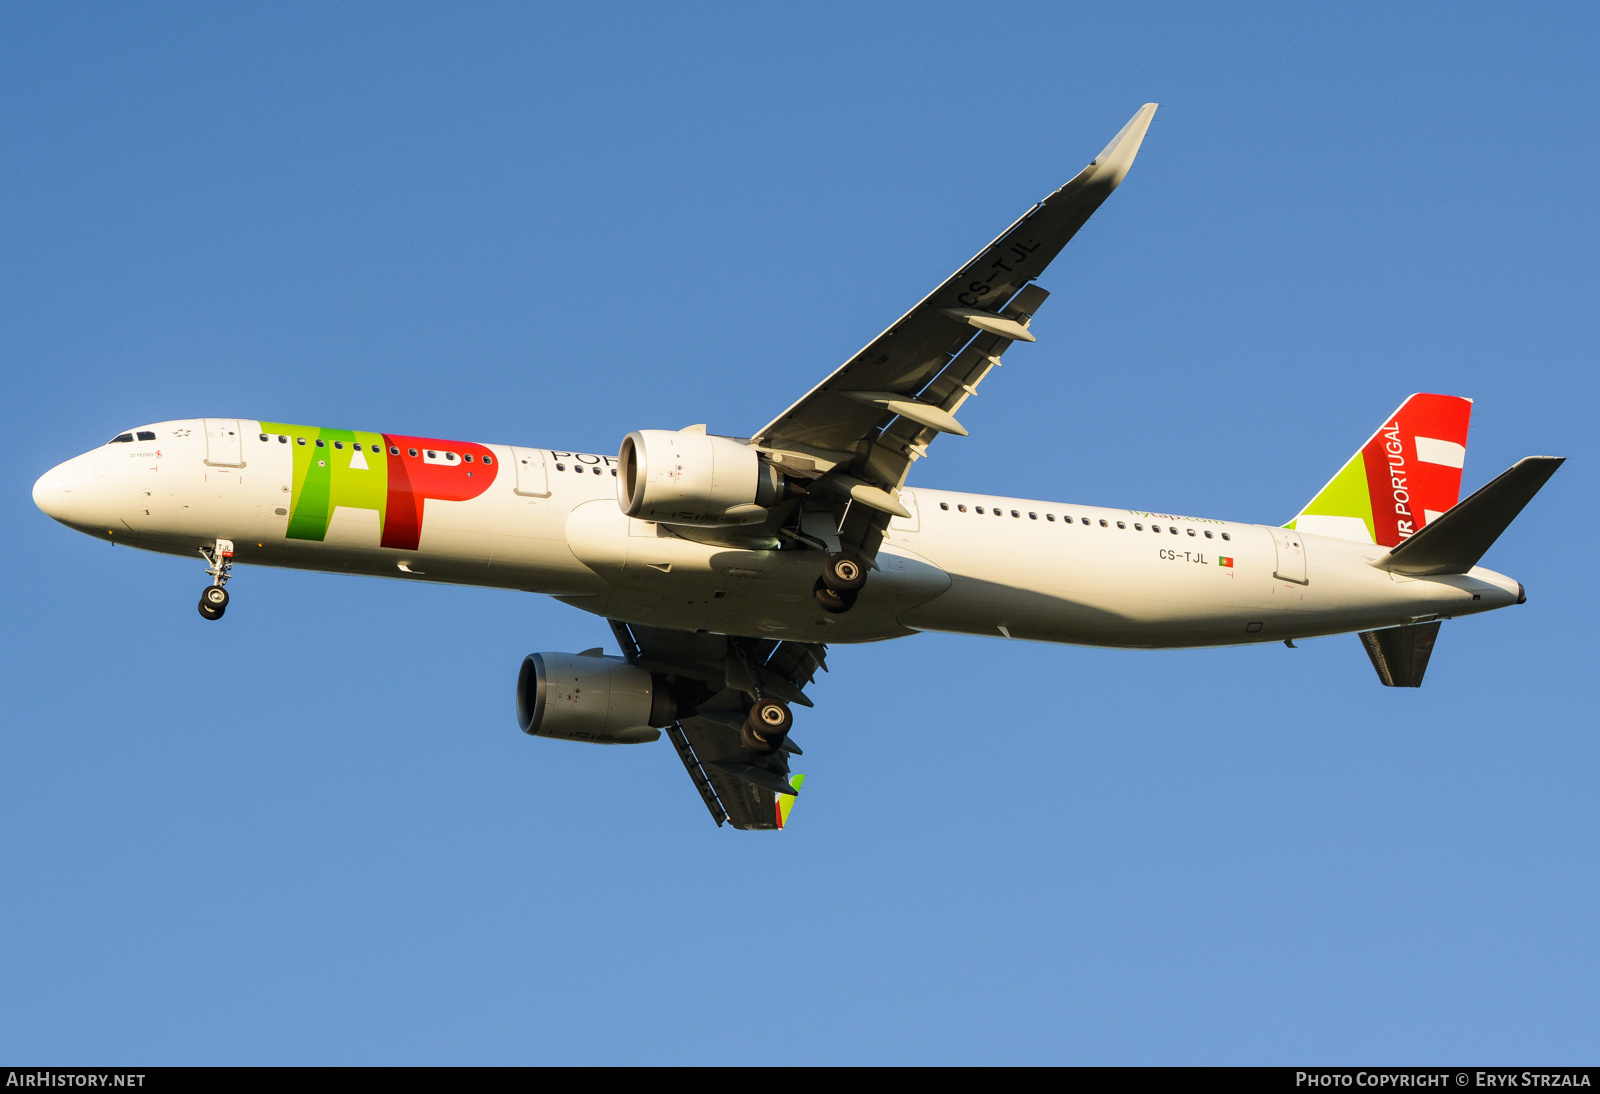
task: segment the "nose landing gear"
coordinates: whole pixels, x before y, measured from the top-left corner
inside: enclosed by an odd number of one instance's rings
[[[218,539],[213,546],[203,546],[198,549],[210,564],[205,572],[213,578],[213,584],[203,591],[198,606],[199,613],[208,620],[219,619],[224,613],[229,601],[229,595],[224,586],[231,576],[234,546],[231,540]]]

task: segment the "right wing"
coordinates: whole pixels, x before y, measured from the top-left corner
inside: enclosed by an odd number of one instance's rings
[[[788,757],[800,751],[787,739],[783,749],[767,757],[754,755],[741,743],[739,728],[751,698],[767,695],[804,706],[813,705],[803,692],[819,668],[825,669],[825,646],[817,643],[749,639],[628,624],[613,620],[611,626],[626,659],[639,667],[674,678],[686,690],[697,689],[703,696],[692,712],[664,729],[716,823],[749,830],[782,828],[779,795],[794,799],[799,787],[789,770]]]

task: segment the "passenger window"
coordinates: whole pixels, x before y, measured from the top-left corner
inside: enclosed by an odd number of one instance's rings
[[[262,442],[269,442],[269,437],[265,434],[260,434],[258,439]],[[153,440],[153,434],[152,437]]]
[[[1011,510],[1011,515],[1015,518],[1020,518],[1020,513],[1016,510]]]
[[[492,457],[488,455],[482,456],[482,463],[487,465],[493,463]]]
[[[390,446],[389,450],[389,454],[397,457],[400,453],[398,447],[394,446]]]
[[[133,442],[134,438],[132,433],[124,433],[113,438],[109,443],[129,443]]]
[[[342,441],[335,441],[334,444],[335,449],[339,450],[343,449],[344,445]]]
[[[1029,519],[1034,520],[1038,520],[1037,514],[1033,512],[1029,512]]]
[[[1188,535],[1193,538],[1196,534],[1194,529],[1191,528],[1186,530]]]
[[[1125,530],[1126,526],[1125,522],[1121,521],[1117,521],[1116,524],[1119,530]]]
[[[470,463],[474,462],[474,458],[472,454],[467,454],[463,456],[464,462]]]
[[[1081,523],[1086,526],[1089,526],[1091,523],[1090,519],[1086,517],[1081,518]]]
[[[415,459],[418,455],[418,450],[415,448],[409,448],[408,451],[410,457]]]
[[[1221,538],[1225,541],[1229,541],[1232,537],[1226,532],[1221,533]]]
[[[286,435],[279,435],[277,439],[279,443],[287,443],[289,439]]]
[[[1213,538],[1213,533],[1209,530],[1204,532],[1204,537],[1209,539]]]
[[[1055,515],[1047,513],[1046,516],[1047,520],[1053,523],[1056,519]]]
[[[426,458],[431,459],[437,459],[437,452],[433,450],[426,450]]]
[[[957,504],[957,511],[963,513],[967,512],[967,507],[963,504]]]
[[[296,437],[296,445],[304,446],[306,442],[304,437]]]
[[[1136,523],[1134,525],[1135,530],[1143,531],[1143,528],[1142,524]]]
[[[602,474],[602,470],[599,466],[592,468],[592,473],[597,476]]]
[[[949,507],[948,503],[942,502],[940,504],[940,509],[944,511],[948,511]]]
[[[976,514],[983,515],[985,511],[982,506],[976,506],[975,509]]]
[[[562,472],[566,470],[565,465],[558,463],[556,466],[556,470]]]
[[[1175,526],[1169,526],[1168,531],[1170,534],[1177,535],[1179,531]]]
[[[315,447],[322,448],[326,447],[324,440],[319,438],[315,442]]]
[[[1102,527],[1108,527],[1108,522],[1104,519],[1100,519],[1098,524]],[[1087,518],[1084,522],[1087,523]]]

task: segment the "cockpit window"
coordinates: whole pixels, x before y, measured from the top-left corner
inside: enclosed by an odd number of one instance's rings
[[[137,432],[137,440],[142,441],[153,441],[157,438],[155,432],[147,430]]]
[[[120,434],[107,443],[132,443],[134,439],[132,432]]]

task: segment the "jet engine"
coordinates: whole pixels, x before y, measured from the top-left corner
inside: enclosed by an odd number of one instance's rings
[[[677,715],[671,691],[651,673],[618,659],[594,654],[547,653],[529,654],[522,665],[517,686],[517,718],[523,732],[533,735],[606,744],[648,743],[661,737],[657,727],[671,724]]]
[[[783,495],[783,479],[774,466],[760,460],[755,450],[738,440],[704,434],[661,430],[638,430],[626,436],[620,448],[618,484],[620,507],[631,517],[670,524],[710,527],[758,523],[767,517],[766,506],[776,503]]]

